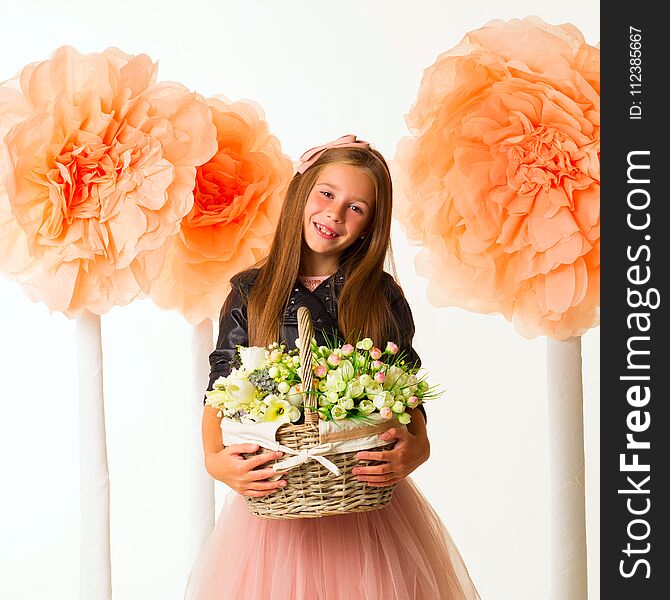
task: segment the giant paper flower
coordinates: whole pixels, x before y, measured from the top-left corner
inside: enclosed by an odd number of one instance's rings
[[[400,141],[396,157],[396,173],[401,183],[396,213],[412,243],[424,245],[417,258],[417,272],[428,279],[428,300],[435,306],[454,305],[481,312],[502,312],[526,338],[544,334],[560,339],[578,335],[598,323],[600,254],[599,163],[600,133],[599,114],[599,50],[586,44],[580,32],[572,25],[550,26],[537,17],[507,22],[496,21],[466,35],[457,47],[441,56],[424,74],[417,99],[406,119],[413,136]]]
[[[162,274],[152,287],[151,296],[159,306],[170,309],[177,308],[191,323],[196,324],[206,318],[217,320],[222,305],[230,289],[229,280],[234,274],[256,262],[269,249],[280,212],[283,196],[293,172],[291,160],[282,153],[278,139],[270,134],[261,110],[249,102],[230,102],[219,96],[207,100],[217,132],[218,150],[211,160],[198,168],[194,194],[195,201],[192,209],[182,222],[179,234],[169,252]]]
[[[215,132],[205,100],[177,83],[155,83],[157,66],[145,55],[130,56],[115,48],[84,55],[67,46],[59,48],[47,61],[28,65],[13,79],[0,83],[0,142],[4,154],[0,170],[0,214],[0,269],[20,282],[30,298],[73,317],[85,309],[100,315],[116,304],[126,304],[143,292],[160,270],[166,241],[177,233],[181,219],[192,207],[196,166],[206,162],[216,150]]]

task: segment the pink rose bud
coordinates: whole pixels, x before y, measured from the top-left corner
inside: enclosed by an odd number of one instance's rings
[[[344,356],[348,356],[353,353],[355,349],[353,345],[349,344],[345,344],[341,349]]]
[[[372,362],[372,368],[378,370],[382,368],[384,364],[383,362],[379,360],[376,360]]]
[[[333,353],[328,357],[327,362],[333,366],[337,366],[340,364],[341,360],[340,356],[337,356],[339,355]]]
[[[375,347],[373,347],[370,352],[370,355],[373,359],[377,360],[381,357],[382,353],[382,352],[379,348]]]
[[[318,365],[315,370],[315,372],[316,376],[321,378],[325,376],[328,370],[326,366],[324,365]]]
[[[389,341],[386,347],[386,351],[393,355],[397,354],[398,350],[399,350],[398,346],[394,343]]]
[[[407,401],[406,403],[408,407],[415,408],[419,403],[419,398],[415,396],[411,396]]]
[[[393,417],[393,413],[391,409],[388,407],[383,407],[380,411],[380,415],[385,419],[389,420]]]
[[[374,376],[375,381],[382,383],[384,382],[386,378],[385,373],[378,371]]]

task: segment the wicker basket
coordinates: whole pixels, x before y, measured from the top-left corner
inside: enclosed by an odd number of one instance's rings
[[[347,513],[376,510],[385,507],[390,501],[396,484],[382,487],[370,486],[359,480],[351,472],[354,467],[381,464],[379,461],[364,461],[355,459],[358,450],[327,455],[328,460],[335,464],[341,473],[337,476],[316,460],[310,460],[285,472],[283,478],[288,482],[285,487],[263,497],[245,497],[252,512],[259,517],[270,519],[312,518]],[[281,445],[299,451],[318,446],[324,442],[319,432],[316,395],[307,393],[313,387],[311,347],[309,343],[302,343],[300,350],[301,367],[300,372],[305,394],[305,424],[284,424],[277,431],[276,438]],[[299,307],[298,312],[298,331],[301,341],[310,340],[314,337],[311,316],[307,307]],[[398,424],[392,420],[378,425],[356,428],[356,434],[362,436],[375,435]],[[388,449],[394,446],[394,441],[382,447],[375,447],[375,450]],[[258,468],[266,468],[279,461],[272,461]]]

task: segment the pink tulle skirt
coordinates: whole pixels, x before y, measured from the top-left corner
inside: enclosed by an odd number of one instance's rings
[[[227,497],[218,520],[190,574],[185,595],[186,600],[476,600],[479,596],[469,576],[463,561],[440,519],[411,479],[406,478],[398,484],[389,505],[381,510],[311,519],[265,520],[252,515],[241,495],[233,493]]]

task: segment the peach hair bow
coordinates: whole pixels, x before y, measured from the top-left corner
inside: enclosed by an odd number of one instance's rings
[[[333,148],[346,147],[354,147],[362,149],[370,149],[370,144],[362,140],[357,140],[355,135],[350,134],[341,137],[324,145],[315,147],[308,150],[300,157],[300,163],[296,171],[301,174],[305,172],[325,151]]]

